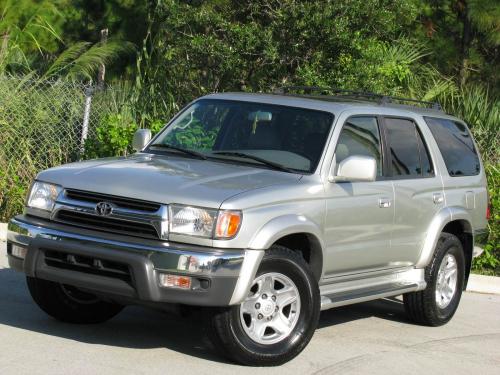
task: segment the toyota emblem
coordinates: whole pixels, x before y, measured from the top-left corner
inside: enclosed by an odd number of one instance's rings
[[[105,202],[101,202],[97,203],[95,210],[98,215],[101,216],[109,216],[113,211],[113,206],[111,203]]]

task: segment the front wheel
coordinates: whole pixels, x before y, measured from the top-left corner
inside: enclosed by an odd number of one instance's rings
[[[300,254],[281,246],[273,246],[264,256],[247,298],[243,301],[241,305],[211,310],[208,325],[210,337],[215,347],[235,361],[249,366],[272,366],[281,364],[290,360],[299,354],[306,346],[314,334],[320,313],[320,301],[318,285],[309,267]]]
[[[36,278],[27,277],[28,288],[33,299],[42,310],[57,320],[69,323],[84,324],[100,323],[109,320],[120,312],[124,306],[112,302],[102,301],[96,296],[74,287]]]

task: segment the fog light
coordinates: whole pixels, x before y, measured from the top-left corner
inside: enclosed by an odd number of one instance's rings
[[[11,248],[11,252],[12,256],[23,259],[26,257],[27,251],[28,249],[25,247],[20,246],[15,244],[12,244]]]
[[[160,285],[164,287],[176,288],[185,289],[190,289],[191,287],[191,277],[185,276],[166,274],[160,274]]]

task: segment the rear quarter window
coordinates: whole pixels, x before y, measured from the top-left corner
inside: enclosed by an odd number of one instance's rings
[[[424,117],[436,141],[445,163],[450,176],[455,177],[477,175],[480,171],[480,161],[470,133],[465,125],[457,121],[447,119],[428,117]]]

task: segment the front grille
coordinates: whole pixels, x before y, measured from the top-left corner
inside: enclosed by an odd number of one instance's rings
[[[57,212],[54,220],[68,224],[84,228],[95,230],[115,233],[139,237],[158,239],[158,234],[156,230],[152,225],[145,223],[133,222],[110,217],[106,217],[94,215],[76,211],[71,211],[62,209]]]
[[[161,206],[161,204],[145,201],[133,199],[98,193],[89,192],[72,189],[66,189],[65,192],[66,197],[70,199],[80,201],[93,203],[97,203],[105,201],[113,204],[118,207],[135,210],[150,212],[155,212],[159,210]]]
[[[119,279],[131,283],[132,281],[132,276],[128,265],[118,262],[101,259],[88,256],[79,255],[48,249],[41,249],[44,254],[46,264],[51,267],[69,270]]]

